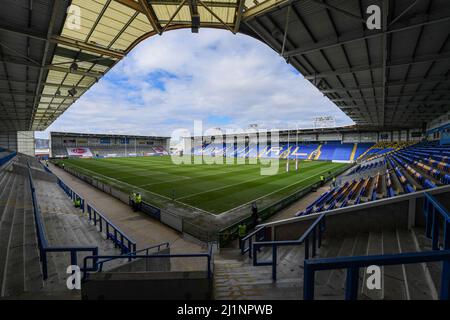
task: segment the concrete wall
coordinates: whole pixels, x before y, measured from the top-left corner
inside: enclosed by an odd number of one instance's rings
[[[106,272],[91,274],[88,280],[82,283],[82,298],[89,300],[113,300],[117,299],[126,300],[140,300],[144,299],[149,300],[204,300],[212,298],[212,280],[207,278],[207,273],[202,271],[194,271],[192,272],[164,272],[112,273]]]
[[[17,132],[13,131],[9,132],[0,132],[0,147],[1,147],[15,151],[17,151]]]
[[[157,272],[166,271],[170,271],[171,267],[170,258],[151,258],[147,259],[143,258],[141,259],[137,259],[107,271],[108,273],[115,272],[113,273],[134,272],[142,272],[159,271]],[[151,251],[150,254],[170,254],[170,248],[162,250],[158,253]],[[145,252],[140,252],[140,254],[145,254]]]
[[[413,194],[403,195],[398,197],[380,200],[340,209],[331,210],[327,213],[325,237],[339,235],[354,234],[358,232],[369,232],[385,230],[390,230],[398,228],[407,228],[413,226],[424,226],[423,207],[423,192],[418,192]],[[270,230],[271,239],[278,240],[295,240],[301,237],[303,234],[321,213],[308,216],[288,219],[271,223],[265,224]],[[429,191],[443,206],[450,210],[450,187],[446,186]]]

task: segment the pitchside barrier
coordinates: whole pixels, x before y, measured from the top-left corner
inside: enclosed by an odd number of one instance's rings
[[[141,209],[142,212],[159,221],[180,232],[185,232],[183,229],[183,218],[166,210],[162,209],[143,201]],[[125,203],[129,204],[130,202],[129,194],[109,185],[91,177],[85,175],[71,168],[65,167],[64,170],[89,184],[121,201]],[[195,233],[191,235],[196,236]]]
[[[322,183],[318,182],[314,184],[304,188],[282,199],[275,203],[270,205],[259,211],[259,217],[262,221],[266,220],[272,216],[276,213],[290,205],[304,196],[310,192],[318,189]],[[219,231],[218,236],[218,240],[221,247],[238,238],[238,227],[240,224],[244,224],[247,226],[247,230],[254,228],[254,222],[251,215]],[[349,164],[330,175],[325,178],[325,182],[331,181],[333,177],[335,177],[343,173],[349,169],[354,164]]]
[[[246,217],[227,227],[222,229],[218,232],[208,230],[199,226],[176,214],[143,201],[141,211],[153,218],[174,229],[194,237],[203,242],[217,241],[220,246],[224,246],[238,237],[238,225],[245,222],[248,231],[253,227],[253,222],[251,216]],[[262,222],[282,209],[288,206],[310,192],[316,189],[320,186],[320,181],[310,186],[304,188],[270,205],[259,211],[259,216]],[[125,203],[130,204],[129,194],[119,190],[108,184],[83,174],[70,168],[65,167],[64,170],[104,192],[109,194]],[[330,181],[333,176],[338,176],[350,168],[354,164],[349,164],[331,175],[325,178],[325,182]]]

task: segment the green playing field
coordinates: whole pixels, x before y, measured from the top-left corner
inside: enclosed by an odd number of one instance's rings
[[[102,159],[75,159],[61,160],[65,166],[89,175],[99,177],[104,181],[127,186],[128,191],[141,190],[145,200],[145,194],[155,194],[164,199],[206,211],[215,214],[219,214],[259,199],[266,199],[275,202],[318,181],[321,175],[327,176],[329,172],[333,173],[341,169],[345,164],[318,161],[299,161],[299,170],[295,172],[295,163],[291,159],[290,172],[286,172],[286,160],[280,160],[278,175],[261,175],[261,164],[186,164],[180,165],[174,164],[169,156],[159,157],[108,158]]]

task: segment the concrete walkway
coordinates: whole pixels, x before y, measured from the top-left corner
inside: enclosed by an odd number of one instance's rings
[[[50,170],[77,193],[84,198],[86,202],[92,205],[130,237],[137,243],[137,249],[141,249],[164,242],[170,242],[171,253],[193,253],[204,252],[207,248],[202,248],[201,244],[193,240],[185,238],[182,234],[140,212],[133,212],[130,206],[75,177],[63,170],[49,163]],[[197,270],[206,268],[206,262],[198,261],[201,258],[191,258],[187,259],[177,258],[171,258],[172,270]]]

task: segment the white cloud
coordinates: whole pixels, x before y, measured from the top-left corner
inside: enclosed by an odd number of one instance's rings
[[[311,127],[314,116],[331,115],[336,117],[337,124],[351,124],[351,120],[281,58],[267,46],[252,38],[242,35],[234,35],[226,31],[202,29],[199,34],[191,34],[189,30],[181,30],[168,32],[161,37],[155,36],[143,42],[129,55],[47,129],[48,131],[98,132],[141,134],[170,135],[173,129],[180,127],[192,128],[193,120],[204,120],[206,127],[246,127],[251,123],[258,123],[269,128],[293,127],[297,124],[302,127]]]

